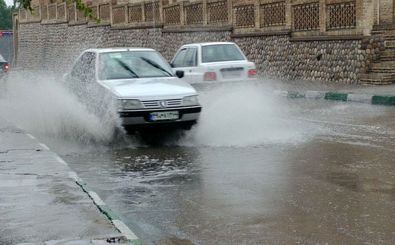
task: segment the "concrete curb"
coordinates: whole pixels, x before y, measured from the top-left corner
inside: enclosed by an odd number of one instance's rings
[[[88,194],[88,195],[92,200],[96,206],[100,211],[102,213],[106,216],[121,233],[127,240],[128,245],[140,245],[142,244],[140,240],[126,225],[119,217],[119,216],[110,209],[99,196],[96,192],[90,190],[86,183],[80,179],[79,179],[77,175],[73,172],[75,174],[70,174],[76,176],[75,181],[78,186],[80,186],[83,191]]]
[[[132,245],[140,245],[142,244],[140,240],[127,226],[105,203],[99,196],[96,192],[90,190],[86,183],[81,179],[78,176],[75,172],[71,171],[68,173],[70,178],[74,180],[77,185],[86,193],[93,202],[95,206],[99,209],[99,211],[107,217],[118,231],[123,235],[122,241],[127,243],[125,244]],[[30,138],[37,141],[40,146],[45,150],[51,151],[49,147],[42,143],[38,142],[36,138],[30,134],[25,134]],[[60,157],[55,153],[56,157],[56,160],[60,163],[67,166],[69,165]],[[110,242],[116,242],[115,240]]]
[[[318,99],[338,101],[349,102],[366,103],[374,105],[378,105],[395,106],[395,95],[380,95],[362,94],[348,93],[332,91],[289,91],[277,90],[273,92],[277,95],[293,99],[303,98],[310,99]]]

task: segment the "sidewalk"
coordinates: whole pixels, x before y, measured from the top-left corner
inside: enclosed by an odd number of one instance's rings
[[[27,244],[42,245],[71,244],[75,245],[94,244],[140,244],[137,238],[121,221],[111,220],[100,212],[98,208],[109,210],[94,192],[87,193],[86,188],[81,188],[81,182],[76,174],[69,168],[65,162],[54,153],[45,145],[40,143],[31,135],[0,122],[0,244]]]
[[[351,102],[367,103],[375,105],[386,105],[395,106],[395,84],[391,85],[375,86],[353,85],[329,83],[302,81],[279,82],[271,81],[268,83],[273,87],[276,94],[291,98],[323,99],[330,100],[348,101]]]

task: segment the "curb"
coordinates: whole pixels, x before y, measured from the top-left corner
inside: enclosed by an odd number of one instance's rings
[[[79,178],[75,173],[76,172],[72,172],[71,171],[70,176],[75,176],[74,180],[77,185],[81,187],[81,188],[92,200],[101,213],[105,215],[120,232],[126,239],[128,245],[140,245],[142,244],[140,240],[127,226],[120,218],[116,213],[112,211],[98,195],[96,192],[90,190],[86,183]]]
[[[303,92],[299,91],[289,91],[277,90],[273,92],[276,95],[293,99],[303,98],[310,99],[319,99],[336,101],[351,102],[366,103],[374,105],[378,105],[395,106],[395,95],[382,95],[360,94],[348,93],[332,91],[307,91]]]
[[[120,238],[113,238],[108,242],[114,243],[118,241],[126,242],[126,244],[131,245],[142,245],[140,240],[127,226],[123,221],[121,221],[120,217],[111,210],[99,196],[97,193],[89,189],[87,185],[74,171],[68,172],[69,178],[73,179],[76,184],[86,193],[93,202],[95,206],[99,209],[99,211],[107,217],[118,231],[122,234],[122,240],[117,240]],[[49,147],[42,143],[37,140],[37,138],[30,134],[24,133],[30,138],[38,142],[38,143],[44,150],[51,151]],[[54,153],[56,156],[56,160],[61,164],[68,166],[67,162],[64,161],[61,157]]]

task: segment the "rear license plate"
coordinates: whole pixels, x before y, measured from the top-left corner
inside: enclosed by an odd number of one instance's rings
[[[150,121],[156,121],[171,120],[175,120],[179,119],[179,112],[177,111],[168,111],[164,112],[154,112],[150,113]]]
[[[236,78],[241,76],[242,74],[243,68],[224,68],[226,69],[221,69],[222,74],[224,78]]]

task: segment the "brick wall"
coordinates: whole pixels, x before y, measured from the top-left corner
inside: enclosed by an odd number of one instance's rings
[[[355,83],[359,81],[360,75],[366,72],[371,62],[377,55],[379,47],[369,35],[373,27],[379,21],[392,20],[392,1],[380,0],[202,0],[180,1],[170,0],[138,1],[117,1],[101,0],[92,2],[91,6],[97,16],[101,19],[100,23],[86,18],[76,10],[75,5],[60,3],[45,5],[48,1],[42,1],[33,15],[21,10],[18,16],[20,20],[18,54],[18,65],[27,68],[39,69],[43,68],[61,72],[65,71],[80,52],[86,48],[127,46],[132,47],[149,47],[158,49],[169,61],[180,46],[187,43],[210,41],[233,41],[239,44],[250,60],[255,61],[261,74],[270,77],[285,79],[327,80],[336,82]],[[381,10],[383,14],[377,15]]]
[[[379,13],[380,11],[380,17],[379,21],[384,24],[387,23],[392,23],[393,21],[393,0],[379,0],[380,2]]]
[[[161,52],[169,61],[181,45],[194,42],[219,41],[235,41],[243,50],[251,61],[255,61],[261,74],[268,77],[286,79],[297,79],[320,80],[348,83],[358,82],[358,76],[366,70],[371,53],[361,48],[362,40],[294,41],[287,35],[247,37],[232,37],[232,31],[186,32],[164,31],[160,28],[130,29],[115,29],[108,26],[88,27],[84,25],[70,26],[66,24],[44,25],[37,23],[20,25],[20,38],[18,58],[20,67],[32,69],[44,69],[56,71],[62,73],[68,70],[73,61],[82,50],[90,48],[103,47],[147,47],[154,48]]]

